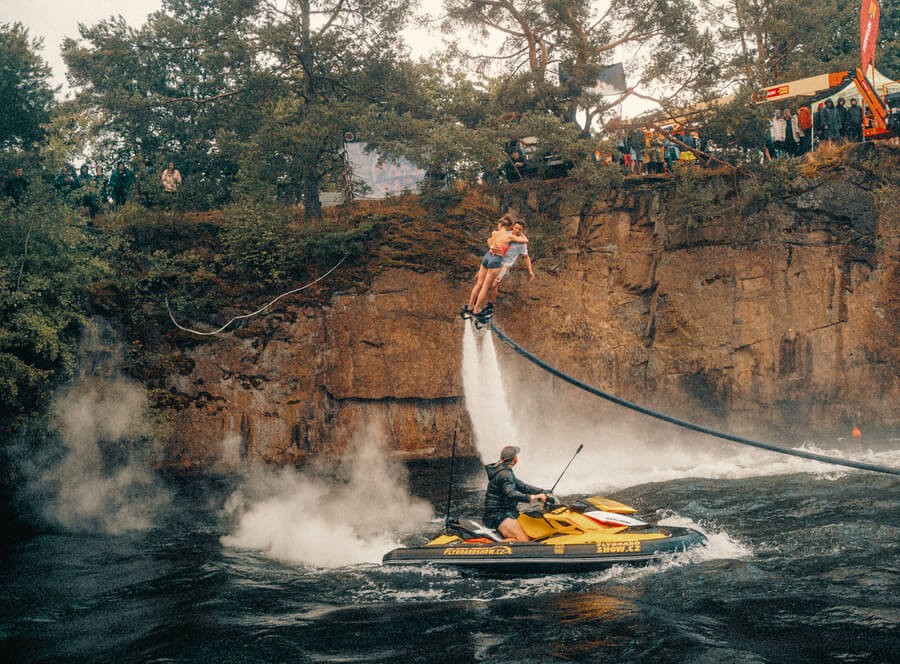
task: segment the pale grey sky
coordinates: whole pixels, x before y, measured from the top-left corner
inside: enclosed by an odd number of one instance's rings
[[[0,22],[19,22],[28,28],[31,37],[44,37],[44,47],[41,54],[53,70],[54,82],[66,89],[65,66],[60,54],[61,42],[67,37],[78,38],[78,23],[92,25],[104,18],[121,14],[131,26],[137,27],[144,23],[148,15],[162,8],[162,0],[0,0]],[[421,27],[406,31],[406,37],[415,56],[425,55],[441,43],[439,33],[425,31]],[[439,10],[440,0],[420,0],[419,6]]]
[[[64,97],[68,90],[65,78],[65,66],[60,54],[61,42],[67,37],[78,38],[78,23],[92,25],[104,18],[121,14],[129,24],[138,27],[145,21],[147,16],[162,8],[162,0],[0,0],[0,22],[19,22],[28,28],[31,37],[44,37],[44,47],[40,54],[52,68],[54,85],[61,85]],[[424,56],[441,46],[441,36],[438,30],[426,30],[421,27],[407,29],[405,36],[414,57]],[[630,97],[624,105],[624,113],[626,117],[636,114],[653,105]],[[419,0],[418,5],[434,14],[440,14],[441,0]]]
[[[78,38],[78,23],[93,25],[103,18],[121,14],[131,25],[140,26],[149,14],[161,8],[162,0],[0,0],[0,21],[9,23],[20,22],[28,29],[31,37],[44,37],[44,47],[40,54],[52,68],[54,83],[65,86],[65,66],[59,53],[63,39],[67,37]]]

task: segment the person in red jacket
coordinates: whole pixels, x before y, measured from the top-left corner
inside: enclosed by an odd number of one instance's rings
[[[812,147],[812,130],[813,126],[812,115],[810,108],[806,106],[801,106],[797,111],[796,116],[799,127],[803,132],[803,137],[799,146],[799,153],[802,154],[810,151]]]

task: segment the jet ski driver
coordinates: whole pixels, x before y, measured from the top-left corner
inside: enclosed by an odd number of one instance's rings
[[[512,469],[518,461],[519,446],[507,446],[502,449],[499,461],[485,466],[489,481],[485,496],[483,520],[485,526],[498,530],[508,542],[530,542],[530,537],[526,534],[517,520],[518,514],[517,503],[538,500],[546,503],[549,492],[525,483],[515,477]]]

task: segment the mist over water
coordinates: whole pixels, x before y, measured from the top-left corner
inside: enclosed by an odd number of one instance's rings
[[[115,534],[130,530],[145,530],[152,527],[154,518],[168,503],[168,496],[155,477],[152,452],[132,445],[147,429],[146,417],[147,399],[142,387],[123,379],[95,379],[70,388],[56,398],[55,409],[60,435],[65,451],[59,462],[48,467],[41,477],[42,484],[55,489],[44,510],[45,515],[67,529],[101,530]]]
[[[683,429],[638,415],[532,369],[524,371],[503,371],[504,364],[524,361],[509,350],[498,355],[491,332],[484,330],[477,332],[469,322],[463,336],[463,382],[466,406],[473,424],[476,446],[484,462],[495,461],[502,446],[514,443],[522,448],[517,474],[530,483],[542,486],[552,486],[580,443],[585,447],[566,472],[556,491],[561,494],[610,493],[641,484],[690,478],[735,479],[797,473],[811,473],[827,477],[859,472],[838,466],[756,449]],[[835,457],[900,468],[900,449],[887,441],[842,439],[795,442],[762,438],[763,442]],[[509,393],[517,396],[511,409],[508,400]],[[752,432],[740,432],[752,438]]]
[[[240,488],[231,495],[225,505],[225,512],[235,522],[231,532],[220,539],[224,546],[236,549],[254,549],[278,560],[321,567],[337,567],[365,562],[379,563],[384,553],[397,546],[400,534],[421,530],[433,516],[431,505],[409,495],[407,472],[403,464],[390,458],[386,448],[385,422],[376,418],[354,437],[347,452],[329,474],[283,468],[278,470],[256,467],[248,470]]]
[[[154,472],[158,451],[154,424],[149,415],[147,395],[143,387],[121,375],[121,346],[109,328],[101,323],[91,323],[86,329],[82,342],[78,377],[54,396],[52,412],[56,434],[35,450],[22,445],[13,448],[12,459],[26,480],[21,493],[46,520],[66,530],[117,534],[134,530],[147,530],[153,526],[155,517],[169,505],[170,497]]]

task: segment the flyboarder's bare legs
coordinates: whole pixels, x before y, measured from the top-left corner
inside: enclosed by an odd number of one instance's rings
[[[475,283],[470,295],[468,303],[468,307],[470,310],[474,308],[475,303],[482,289],[484,282],[487,270],[484,266],[480,266],[479,270],[476,276]]]
[[[479,314],[483,309],[490,293],[491,286],[500,270],[499,266],[498,268],[488,269],[485,270],[484,278],[481,283],[479,293],[472,309],[474,314]]]

